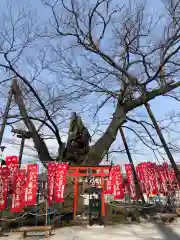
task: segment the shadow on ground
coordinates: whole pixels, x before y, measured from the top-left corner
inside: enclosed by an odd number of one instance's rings
[[[157,228],[164,236],[164,240],[180,240],[180,237],[168,226],[162,223],[156,223]]]

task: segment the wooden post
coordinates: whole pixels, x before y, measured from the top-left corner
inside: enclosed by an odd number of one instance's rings
[[[0,146],[2,142],[2,141],[5,128],[8,116],[9,110],[11,103],[13,94],[11,89],[9,92],[9,94],[7,102],[5,109],[5,111],[3,115],[2,126],[1,125],[0,136]]]
[[[168,157],[170,162],[171,162],[173,168],[175,172],[178,182],[180,183],[180,173],[178,168],[171,153],[167,144],[160,128],[150,107],[149,103],[145,103],[144,106],[145,104],[146,109],[151,120],[155,128],[161,142]]]
[[[3,152],[5,148],[4,146],[0,146],[0,152],[1,150],[0,155],[2,157],[0,166],[2,167],[3,163],[3,158],[4,160],[3,156]],[[2,226],[1,228],[2,222],[1,220],[0,223],[0,235],[1,237],[3,235],[2,230]],[[0,212],[0,220],[2,217],[2,212]],[[8,202],[8,196],[7,198],[7,202],[6,205]]]
[[[131,155],[126,139],[122,128],[121,126],[119,129],[122,139],[127,155],[130,163],[132,167],[134,180],[135,181],[136,191],[137,195],[140,195],[140,197],[143,203],[145,203],[145,200],[139,184],[138,179],[136,172],[136,171]]]
[[[46,204],[46,219],[45,224],[47,227],[48,223],[48,211],[47,213],[48,209],[48,205],[47,196],[45,200]]]
[[[77,167],[75,171],[75,173],[76,177],[75,175],[74,191],[74,198],[73,211],[73,215],[75,221],[76,219],[76,213],[77,209],[78,195],[78,173],[79,169]]]
[[[101,170],[101,191],[102,189],[101,196],[101,205],[102,203],[101,212],[102,218],[106,217],[105,216],[105,204],[104,189],[104,178],[103,177],[104,173],[104,169],[102,167]]]
[[[19,155],[19,168],[21,167],[22,159],[24,148],[25,141],[26,139],[30,139],[31,137],[31,133],[28,131],[23,130],[19,129],[14,129],[11,131],[15,134],[17,134],[17,138],[21,138],[21,141]]]

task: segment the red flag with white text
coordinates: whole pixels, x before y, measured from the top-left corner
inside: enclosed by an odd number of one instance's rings
[[[106,183],[106,187],[105,194],[113,194],[113,188],[114,180],[115,174],[114,176],[115,170],[115,166],[112,166],[109,173],[109,176]]]
[[[29,164],[27,167],[27,180],[25,194],[25,205],[35,205],[36,203],[37,186],[38,182],[38,164]]]
[[[162,164],[164,170],[166,182],[167,183],[167,187],[168,191],[173,191],[174,190],[172,177],[171,172],[168,171],[170,170],[167,162],[164,162],[163,165]]]
[[[13,191],[15,188],[16,173],[18,168],[18,164],[19,160],[17,156],[7,156],[6,159],[6,165],[7,167],[10,171],[10,179],[9,186],[9,190],[13,192]]]
[[[4,169],[4,167],[0,167],[0,211],[4,210],[6,208],[6,204],[8,192],[9,175],[9,169],[5,167]]]
[[[173,168],[169,168],[167,169],[168,171],[168,176],[170,184],[170,188],[172,188],[169,190],[179,190],[179,188],[180,188],[177,180],[176,175]]]
[[[169,181],[168,171],[167,171],[169,167],[167,162],[164,162],[162,165],[164,170],[164,174],[166,182]]]
[[[123,181],[122,175],[121,171],[120,166],[115,166],[114,172],[115,170],[114,177],[114,199],[122,199],[124,198],[124,194]]]
[[[166,177],[165,173],[164,168],[162,165],[158,165],[157,168],[158,173],[159,177],[160,189],[160,193],[164,194],[168,192],[167,182],[166,181]]]
[[[66,182],[66,175],[68,168],[68,163],[57,163],[56,168],[55,184],[54,193],[54,200],[57,202],[63,202],[64,200],[64,194]]]
[[[133,200],[137,200],[136,191],[136,189],[134,181],[133,173],[131,164],[125,164],[125,169],[129,185],[130,189],[130,193],[131,197]]]
[[[149,162],[147,162],[147,172],[149,179],[149,181],[150,193],[154,195],[158,194],[158,183],[157,178],[155,172],[156,171],[155,166],[153,163]]]
[[[150,190],[149,179],[147,167],[147,162],[142,162],[144,163],[140,163],[141,168],[141,172],[144,184],[144,188],[145,192],[143,192],[147,194],[148,197],[150,193]]]
[[[124,191],[127,196],[128,196],[132,195],[130,193],[130,189],[127,179],[124,179],[123,181],[123,185]]]
[[[51,163],[48,163],[48,204],[51,205],[53,200],[54,194],[55,179],[56,173],[56,169],[57,163],[51,162],[53,163],[49,162]]]
[[[136,166],[136,171],[139,182],[141,189],[142,193],[145,193],[146,192],[144,183],[143,174],[142,166],[139,164]]]
[[[26,171],[25,169],[21,169],[17,171],[16,180],[16,182],[15,189],[12,195],[12,205],[10,211],[13,212],[22,212],[25,204],[25,196],[26,180]]]

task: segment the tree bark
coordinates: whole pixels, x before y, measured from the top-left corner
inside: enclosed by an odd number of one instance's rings
[[[15,77],[13,80],[12,89],[15,99],[15,101],[19,109],[21,115],[26,126],[31,134],[36,150],[37,150],[38,156],[41,162],[46,166],[46,163],[53,160],[50,155],[46,145],[43,140],[40,136],[36,130],[35,126],[31,120],[30,119],[26,110],[22,95],[21,91],[18,85],[17,80]]]
[[[180,87],[180,81],[170,85],[168,84],[164,85],[164,86],[157,89],[151,91],[147,91],[139,97],[136,99],[128,101],[124,108],[124,110],[126,113],[138,107],[143,105],[145,103],[156,98],[157,97],[165,94],[179,87]]]
[[[24,135],[21,140],[20,148],[19,155],[19,168],[21,168],[22,160],[23,153],[24,149],[25,139]]]
[[[145,105],[146,109],[151,120],[155,128],[161,142],[168,157],[170,162],[171,162],[173,168],[175,172],[178,182],[180,183],[180,172],[178,168],[170,151],[164,137],[160,128],[150,107],[151,106],[147,103],[143,104]]]
[[[120,126],[125,120],[126,119],[123,107],[119,106],[119,104],[118,103],[114,115],[113,113],[113,117],[106,131],[98,141],[91,147],[82,164],[85,165],[99,165],[105,155],[113,142],[115,141],[117,134],[117,132]]]

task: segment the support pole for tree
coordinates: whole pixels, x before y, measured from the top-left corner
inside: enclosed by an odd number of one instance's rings
[[[12,99],[13,94],[11,89],[9,92],[9,94],[6,105],[5,110],[3,115],[2,124],[0,132],[0,146],[2,142],[2,141],[5,128],[7,121],[9,111]]]
[[[45,201],[46,207],[46,214],[45,217],[46,215],[45,222],[45,226],[48,226],[48,201],[46,197]]]
[[[175,172],[178,182],[180,183],[180,173],[178,168],[171,153],[167,144],[160,128],[150,107],[149,103],[145,103],[144,106],[145,104],[146,109],[151,120],[155,128],[161,142],[168,157],[170,162],[171,162],[173,168]]]
[[[6,105],[5,110],[3,116],[2,123],[0,131],[0,145],[3,153],[4,148],[5,147],[1,146],[2,141],[4,133],[4,132],[6,125],[9,111],[12,99],[13,94],[11,89],[10,88],[9,94]],[[2,215],[2,214],[1,212],[0,215],[0,219]]]
[[[131,154],[127,143],[126,138],[123,131],[122,126],[121,128],[120,126],[119,131],[121,135],[122,140],[127,154],[129,161],[132,167],[133,175],[135,183],[136,189],[137,196],[138,195],[140,195],[140,197],[143,203],[145,203],[145,200],[143,194],[141,190],[140,185],[138,181],[138,179],[135,168],[132,157],[131,158]]]

